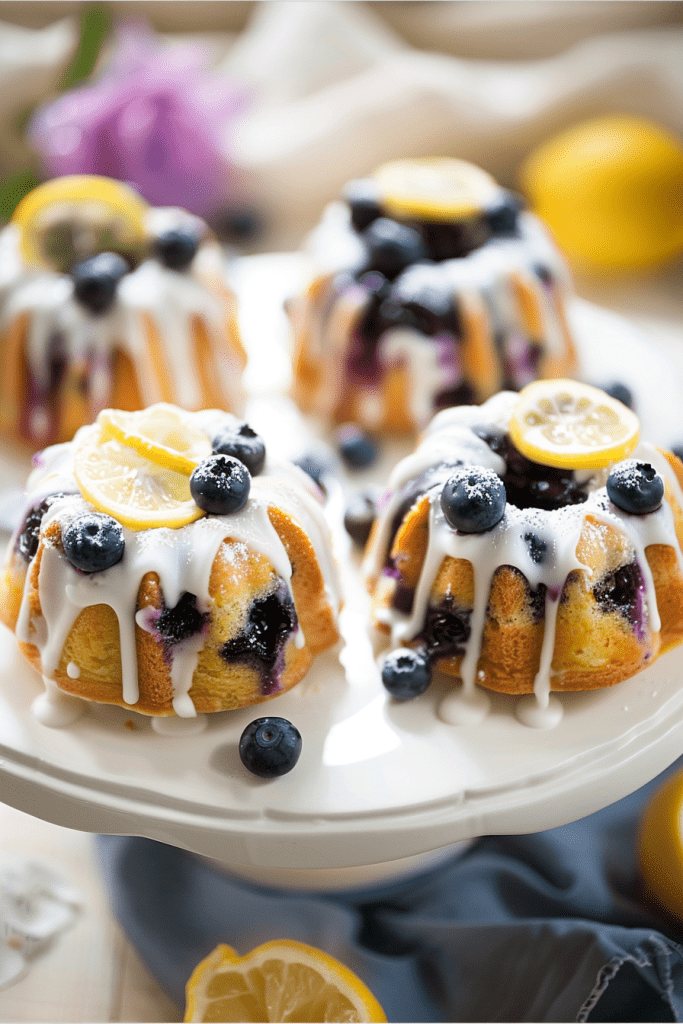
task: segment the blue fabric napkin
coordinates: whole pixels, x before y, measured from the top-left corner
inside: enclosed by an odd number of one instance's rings
[[[292,938],[318,946],[348,965],[376,995],[391,1021],[683,1021],[683,932],[653,916],[640,902],[635,847],[636,826],[643,805],[670,772],[683,767],[683,759],[664,774],[629,797],[573,824],[533,835],[483,838],[453,860],[408,881],[336,894],[291,892],[257,887],[235,879],[189,853],[147,839],[105,836],[97,837],[100,862],[116,916],[150,970],[173,999],[183,1006],[185,983],[195,965],[221,941],[243,953],[269,939]]]

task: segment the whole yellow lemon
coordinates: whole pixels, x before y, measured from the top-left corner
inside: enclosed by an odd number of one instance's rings
[[[631,270],[657,265],[683,251],[683,142],[656,124],[634,116],[609,115],[583,122],[551,138],[531,153],[520,170],[522,187],[536,212],[547,222],[568,258],[578,266],[592,270]]]
[[[678,771],[669,778],[650,800],[643,813],[640,821],[637,842],[638,861],[647,894],[653,903],[683,921],[683,772]]]

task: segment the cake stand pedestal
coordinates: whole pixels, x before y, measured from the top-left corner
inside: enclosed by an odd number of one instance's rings
[[[288,775],[268,782],[251,776],[240,763],[237,747],[242,730],[256,716],[253,708],[207,716],[205,731],[194,735],[160,735],[147,718],[120,708],[88,704],[82,717],[66,729],[47,728],[33,717],[30,703],[42,692],[43,682],[22,660],[11,632],[0,629],[0,792],[5,803],[57,824],[88,832],[146,836],[218,861],[236,873],[273,884],[326,888],[341,869],[341,885],[354,885],[416,868],[416,859],[479,835],[535,832],[573,821],[613,802],[649,781],[683,753],[683,647],[664,654],[648,669],[610,689],[562,696],[563,717],[554,729],[526,727],[515,715],[518,698],[491,695],[491,713],[477,724],[457,727],[441,722],[436,711],[452,684],[438,679],[423,697],[405,704],[394,703],[382,690],[376,656],[364,623],[364,609],[344,611],[343,630],[353,644],[320,657],[305,680],[292,691],[269,702],[268,712],[293,720],[303,736],[303,752],[297,767]]]

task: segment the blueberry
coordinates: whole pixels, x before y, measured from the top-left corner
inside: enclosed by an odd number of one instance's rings
[[[547,542],[531,531],[525,533],[523,538],[527,545],[532,562],[540,565],[546,560],[547,554]]]
[[[97,512],[86,512],[73,519],[62,533],[62,544],[64,552],[69,561],[75,568],[87,573],[99,572],[108,569],[120,561],[123,556],[125,543],[121,524],[109,515]]]
[[[431,683],[431,671],[428,659],[423,652],[405,648],[392,651],[385,659],[382,670],[382,682],[391,696],[400,701],[407,701],[419,696],[425,692]]]
[[[617,464],[610,473],[606,485],[608,495],[613,504],[627,513],[642,515],[655,511],[660,507],[664,494],[664,482],[652,465],[629,458]]]
[[[260,474],[263,469],[265,458],[265,447],[263,439],[246,423],[231,425],[225,425],[213,439],[213,453],[229,455],[240,460],[247,468],[252,477]]]
[[[346,465],[352,469],[364,469],[370,467],[376,460],[378,453],[377,445],[371,437],[354,424],[345,424],[336,432],[337,444],[340,456]]]
[[[188,227],[177,227],[163,232],[154,239],[154,253],[161,263],[168,268],[177,271],[185,270],[191,263],[198,249],[200,240],[196,231]]]
[[[73,280],[75,298],[93,314],[102,314],[110,308],[115,300],[116,290],[120,281],[129,271],[129,264],[117,253],[105,252],[80,262],[73,267],[71,274]]]
[[[32,508],[27,515],[21,532],[18,537],[17,544],[20,555],[28,562],[34,557],[38,549],[40,528],[45,514],[53,502],[65,496],[62,491],[48,496],[36,507]]]
[[[347,532],[355,543],[362,547],[367,541],[374,522],[377,516],[377,510],[375,501],[372,495],[366,492],[355,496],[348,504],[344,516],[344,525]]]
[[[368,246],[369,262],[368,270],[378,270],[389,279],[393,279],[406,268],[414,263],[427,258],[427,251],[419,231],[385,217],[380,217],[372,222],[362,234]]]
[[[249,472],[243,462],[231,456],[222,454],[213,454],[199,464],[192,473],[190,479],[190,491],[197,505],[206,512],[219,515],[227,515],[239,511],[245,504],[249,496],[251,479]]]
[[[671,452],[678,458],[683,462],[683,444],[676,445],[671,445]]]
[[[500,198],[486,210],[486,220],[491,230],[494,235],[507,235],[514,234],[517,228],[519,213],[524,205],[523,200],[512,192],[504,192]]]
[[[323,490],[325,490],[325,477],[331,475],[334,470],[334,463],[332,458],[326,451],[320,450],[311,450],[306,452],[294,460],[294,464],[298,466]]]
[[[242,763],[251,773],[262,778],[272,778],[284,775],[293,769],[299,758],[302,747],[302,738],[297,728],[286,719],[277,717],[264,717],[252,721],[242,733],[239,744],[239,752]]]
[[[383,215],[376,184],[371,178],[356,179],[348,183],[344,190],[344,197],[350,208],[351,222],[356,231],[361,232],[375,220]]]
[[[607,394],[616,399],[629,408],[634,408],[634,398],[631,389],[621,382],[613,382],[602,387]]]
[[[450,526],[464,533],[482,533],[492,528],[504,517],[506,504],[506,491],[503,482],[493,471],[480,467],[462,467],[454,472],[444,486],[441,495],[441,506],[445,517]]]

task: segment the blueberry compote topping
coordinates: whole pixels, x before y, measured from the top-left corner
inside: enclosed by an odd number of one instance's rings
[[[119,562],[123,556],[125,543],[121,524],[111,516],[97,512],[86,512],[74,518],[62,532],[62,544],[65,555],[71,564],[82,572],[91,573],[104,571]]]
[[[201,613],[196,607],[196,596],[185,591],[176,605],[172,608],[164,607],[155,623],[156,630],[169,645],[175,645],[201,632],[205,627],[209,619],[209,613]]]
[[[290,634],[297,628],[298,622],[294,605],[288,590],[284,585],[265,597],[255,600],[250,606],[246,624],[242,632],[224,644],[220,652],[223,659],[228,663],[242,663],[258,672],[261,680],[261,691],[265,697],[278,689],[278,676],[284,665],[284,648]]]
[[[29,511],[24,523],[23,528],[17,539],[17,547],[20,554],[27,562],[33,558],[38,550],[40,529],[44,515],[55,501],[65,496],[62,491],[48,496],[37,506]]]
[[[587,500],[588,494],[586,486],[577,482],[571,470],[543,466],[528,459],[517,450],[506,433],[483,427],[473,427],[474,433],[487,443],[491,449],[505,460],[506,469],[502,478],[509,503],[520,509],[532,508],[553,511],[569,505],[581,504]]]
[[[224,426],[214,438],[212,445],[214,454],[224,454],[239,459],[247,468],[252,477],[259,475],[263,469],[266,454],[264,440],[246,423]]]
[[[190,476],[190,489],[193,499],[199,507],[210,514],[227,515],[237,512],[244,506],[249,496],[251,480],[249,472],[243,462],[229,455],[216,454],[208,457],[197,466]]]
[[[130,270],[129,264],[118,253],[104,252],[78,263],[71,271],[74,287],[74,296],[85,308],[95,315],[104,314],[114,303],[119,282]]]
[[[154,253],[161,263],[169,269],[180,271],[187,269],[193,260],[199,246],[199,236],[197,232],[188,227],[178,227],[166,231],[157,236],[154,242]]]
[[[428,658],[424,652],[405,648],[399,648],[386,656],[382,670],[382,683],[394,699],[401,701],[410,700],[424,693],[431,683],[431,670]]]
[[[607,493],[612,503],[625,512],[637,515],[644,515],[655,511],[660,507],[664,494],[664,482],[651,464],[629,459],[617,464],[610,473],[606,485]]]
[[[446,520],[451,527],[463,533],[481,533],[493,528],[505,516],[506,494],[504,484],[494,471],[476,466],[461,468],[455,471],[445,484],[441,496],[441,506]]]
[[[302,747],[302,738],[297,728],[290,721],[279,717],[264,717],[251,722],[243,731],[239,744],[240,758],[245,768],[253,774],[263,778],[272,778],[281,776],[292,770],[299,759]]]

